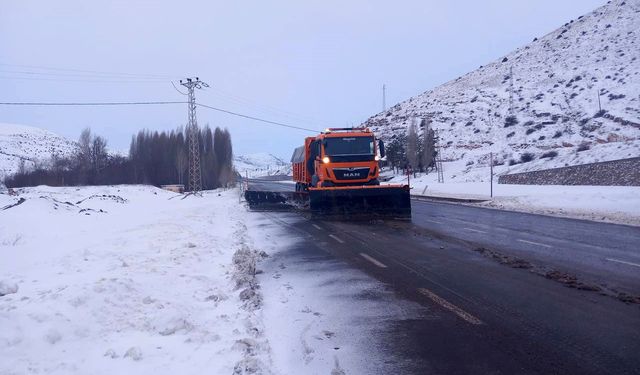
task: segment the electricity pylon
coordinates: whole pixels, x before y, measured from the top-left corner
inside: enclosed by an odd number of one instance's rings
[[[196,106],[194,90],[204,87],[209,87],[209,85],[204,82],[200,81],[198,77],[194,78],[187,78],[184,80],[180,80],[180,84],[188,89],[188,121],[187,130],[189,138],[189,171],[188,190],[193,194],[199,194],[202,189],[201,166],[200,159],[199,136],[199,130],[196,115]]]

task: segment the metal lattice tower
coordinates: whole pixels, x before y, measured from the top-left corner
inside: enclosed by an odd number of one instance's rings
[[[204,82],[200,81],[198,77],[188,78],[185,80],[180,80],[180,84],[188,89],[188,119],[187,130],[189,142],[189,174],[188,189],[193,194],[199,194],[202,189],[201,167],[200,158],[199,135],[199,130],[196,115],[196,106],[194,90],[204,87],[210,87]]]
[[[386,111],[386,84],[383,84],[382,89],[382,110],[383,112]]]

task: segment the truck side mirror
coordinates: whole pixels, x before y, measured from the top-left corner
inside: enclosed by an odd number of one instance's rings
[[[383,159],[386,155],[384,144],[385,143],[381,140],[378,141],[378,146],[381,159],[382,157]]]

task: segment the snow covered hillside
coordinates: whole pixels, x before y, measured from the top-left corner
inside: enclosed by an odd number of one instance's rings
[[[423,118],[431,121],[439,136],[443,159],[461,160],[463,166],[453,178],[459,181],[481,181],[489,175],[482,168],[487,166],[490,151],[494,153],[499,164],[505,164],[496,171],[502,174],[638,156],[640,152],[640,0],[614,0],[590,13],[568,22],[560,28],[505,56],[459,78],[396,105],[368,119],[365,124],[388,140],[407,129],[413,118],[419,123]],[[532,161],[520,162],[532,156]],[[602,108],[599,112],[598,98]]]
[[[3,123],[0,123],[0,179],[4,176],[14,173],[18,170],[22,160],[25,162],[25,167],[29,168],[34,166],[38,162],[44,162],[50,160],[51,156],[66,157],[71,155],[75,152],[77,147],[76,143],[56,134],[43,129],[29,126]]]
[[[291,172],[291,164],[269,153],[254,153],[245,155],[237,156],[234,159],[234,167],[242,176],[257,177],[275,175],[289,175]]]

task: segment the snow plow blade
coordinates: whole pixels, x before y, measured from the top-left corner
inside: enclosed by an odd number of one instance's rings
[[[324,218],[349,219],[390,219],[411,220],[411,207],[409,186],[403,185],[383,185],[381,186],[359,186],[315,188],[309,188],[310,208],[313,217]]]
[[[262,191],[248,190],[244,192],[245,199],[252,210],[289,210],[300,207],[306,199],[306,195],[298,192],[292,192]]]

